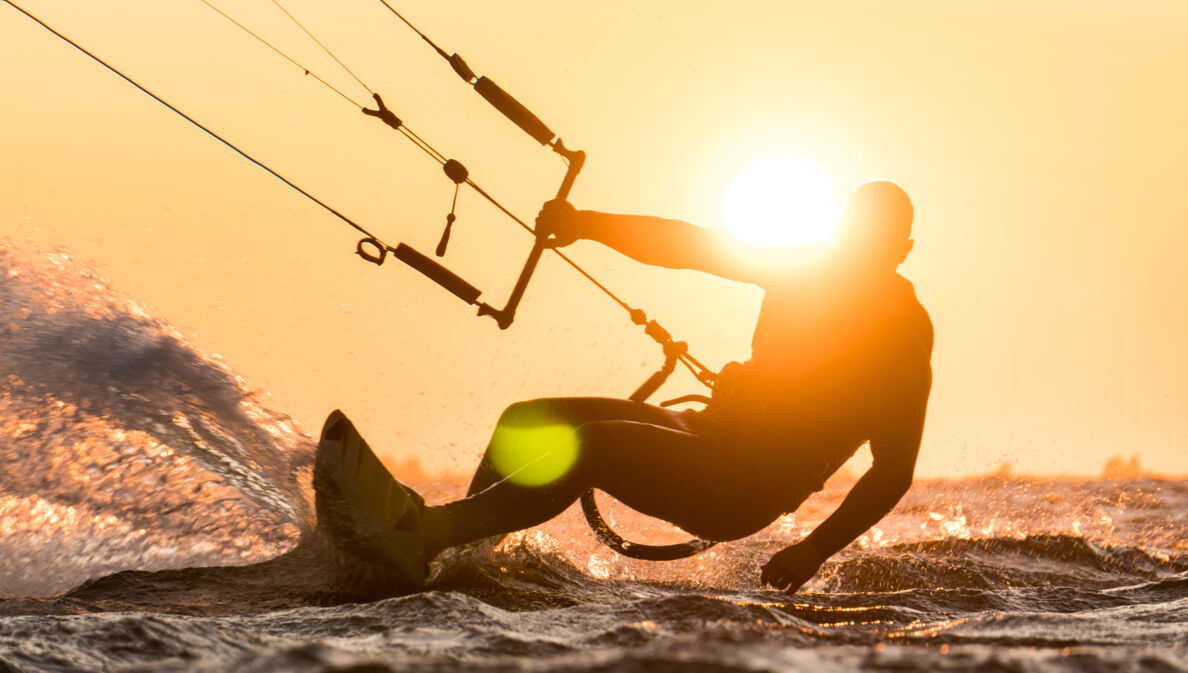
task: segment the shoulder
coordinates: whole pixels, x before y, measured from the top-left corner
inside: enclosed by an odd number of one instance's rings
[[[742,242],[731,237],[730,243],[724,246],[726,254],[746,268],[745,281],[758,286],[771,293],[778,294],[798,294],[806,292],[821,292],[833,279],[830,274],[834,271],[829,247],[823,244],[788,246],[759,246]]]

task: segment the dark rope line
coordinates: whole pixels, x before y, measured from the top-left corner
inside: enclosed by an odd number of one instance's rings
[[[80,45],[65,36],[11,0],[2,0],[51,33],[84,54],[252,163],[256,165],[384,248],[391,249],[365,228],[294,183],[213,131],[186,114]],[[549,249],[601,291],[627,311],[632,312],[637,311],[556,247]],[[535,230],[514,214],[472,180],[467,178],[466,183],[486,200],[527,231],[535,235]],[[402,125],[399,129],[406,138],[440,164],[446,164],[446,157],[412,131]],[[309,74],[313,74],[287,55],[205,0],[200,0],[205,4]],[[704,382],[702,374],[711,371],[686,352],[678,358],[699,380]],[[312,75],[320,82],[353,104],[361,108],[357,103],[318,76]],[[399,16],[385,0],[379,0]],[[423,38],[436,48],[422,33]]]
[[[402,126],[402,132],[411,140],[415,143],[422,145],[439,161],[444,165],[448,159],[445,155],[438,151],[411,129],[406,126]]]
[[[425,34],[418,29],[385,0],[379,1],[392,13],[396,16],[434,49],[439,55],[448,60],[452,57],[443,50],[437,45]]]
[[[630,305],[569,257],[557,248],[550,248],[550,250],[577,272],[625,310],[634,315],[637,309]],[[679,355],[678,359],[694,376],[697,380],[708,385],[707,379],[712,376],[712,371],[691,354],[686,352]],[[507,216],[527,231],[535,235],[535,229],[530,226],[510,211],[470,179],[466,183]]]
[[[172,111],[254,164],[258,166],[363,234],[374,239],[374,235],[345,215],[328,205],[236,146],[169,103],[86,49],[57,31],[38,18],[10,0],[2,0],[40,25],[48,31],[72,46]]]
[[[399,131],[416,146],[427,154],[440,164],[444,166],[448,162],[448,158],[406,126],[402,124]]]
[[[349,102],[358,109],[363,109],[363,105],[346,95],[274,45],[206,0],[199,0],[245,32],[302,70]],[[419,148],[440,164],[444,164],[448,159],[405,125],[401,124],[398,130],[407,137]],[[356,79],[365,89],[374,94],[363,82],[356,77]],[[343,68],[348,72],[352,72],[344,64]]]
[[[555,254],[625,310],[632,311],[632,307],[573,260],[559,250],[551,248]],[[467,179],[466,184],[526,231],[535,235],[535,229],[513,213],[472,179]],[[448,158],[413,131],[403,124],[397,129],[416,146],[440,164],[444,165]],[[272,1],[300,27],[349,73],[349,68],[335,57],[328,49],[276,0]],[[439,52],[449,57],[426,36],[418,30],[384,0],[379,0],[388,8]],[[268,43],[229,17],[226,17],[263,42]],[[360,84],[371,91],[363,82],[356,77]],[[289,57],[290,62],[304,68]],[[283,55],[276,47],[268,45]],[[209,5],[208,0],[200,0]]]
[[[633,311],[632,307],[561,251],[555,248],[550,249],[570,266],[627,311]],[[481,196],[528,232],[535,235],[535,229],[527,224],[511,212],[470,178],[465,182]],[[449,60],[450,56],[392,6],[385,0],[379,0],[386,8],[426,42],[443,57]]]
[[[597,280],[588,272],[561,251],[555,248],[550,248],[550,250],[614,301],[629,312],[634,309],[608,288]],[[512,213],[473,181],[468,179],[467,184],[472,187],[475,191],[525,230],[535,235],[535,229]]]
[[[305,75],[312,77],[319,82],[333,91],[356,107],[361,109],[362,105],[298,62],[271,43],[211,3],[207,0],[198,0],[223,17],[291,63],[304,71]]]
[[[357,108],[362,109],[364,106],[347,96],[281,50],[206,0],[199,0],[245,32],[259,41],[321,83],[337,93]],[[404,124],[397,129],[419,148],[440,164],[444,165],[447,159],[444,155]],[[324,49],[349,73],[354,74],[347,66],[340,61],[290,14],[280,4],[276,3],[279,8],[304,30],[316,42]],[[362,86],[374,95],[373,91],[357,77],[355,78]]]
[[[301,22],[280,3],[279,0],[272,0],[272,2],[308,36],[365,89],[372,94],[376,93],[371,88],[342,61]]]
[[[549,248],[557,256],[607,296],[630,314],[634,315],[638,310],[630,305],[560,250],[556,248]],[[704,384],[709,385],[712,375],[712,371],[687,351],[678,355],[678,361],[690,371],[696,379]],[[535,235],[535,230],[507,209],[472,180],[468,179],[467,184],[507,216],[527,231]]]
[[[558,249],[551,247],[551,251],[621,307],[634,315],[637,310],[631,306],[574,261]],[[452,62],[452,57],[385,0],[379,0],[381,4],[434,49],[442,57]],[[465,182],[481,196],[528,232],[535,234],[535,229],[527,224],[511,212],[470,178]],[[712,376],[711,370],[693,356],[686,352],[678,355],[678,360],[700,381],[707,384]]]

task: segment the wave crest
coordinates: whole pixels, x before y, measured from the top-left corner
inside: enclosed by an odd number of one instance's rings
[[[9,247],[0,251],[0,469],[0,585],[13,594],[44,594],[117,569],[176,567],[201,563],[247,563],[284,551],[312,521],[307,481],[313,448],[288,417],[268,410],[240,379],[218,361],[197,351],[172,327],[112,290],[107,282],[63,252],[17,253]]]

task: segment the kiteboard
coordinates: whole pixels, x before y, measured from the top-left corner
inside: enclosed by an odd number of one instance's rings
[[[396,480],[382,464],[348,418],[338,409],[326,419],[317,449],[313,479],[318,531],[351,567],[365,571],[372,581],[379,580],[419,589],[426,581],[427,571],[421,514],[425,502],[416,492]]]

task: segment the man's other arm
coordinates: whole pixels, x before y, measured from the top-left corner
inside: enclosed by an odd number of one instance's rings
[[[779,588],[793,592],[814,575],[824,561],[861,535],[893,509],[911,485],[921,440],[931,377],[930,369],[926,364],[922,371],[909,379],[900,381],[904,386],[897,391],[904,404],[895,410],[895,416],[886,418],[870,443],[873,460],[872,466],[856,483],[838,508],[807,537],[773,556],[762,572],[762,580]]]

